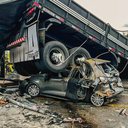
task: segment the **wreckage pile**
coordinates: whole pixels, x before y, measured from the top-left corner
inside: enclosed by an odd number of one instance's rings
[[[63,115],[57,112],[52,112],[49,107],[49,103],[47,101],[44,103],[37,102],[37,100],[32,99],[30,96],[26,95],[22,97],[21,98],[16,90],[15,92],[13,91],[18,89],[6,90],[6,93],[2,93],[4,89],[2,87],[0,90],[1,91],[0,96],[0,114],[1,112],[0,119],[0,123],[2,127],[3,128],[12,128],[16,127],[20,128],[24,127],[25,128],[63,128],[69,128],[69,124],[70,125],[75,128],[75,124],[78,124],[83,128],[87,126],[89,127],[87,128],[91,128],[91,126],[87,124],[86,123],[81,117],[75,118],[67,117],[63,117]]]

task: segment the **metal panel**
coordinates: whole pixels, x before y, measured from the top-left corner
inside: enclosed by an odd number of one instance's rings
[[[79,28],[83,30],[84,30],[84,23],[81,22],[77,19],[71,15],[68,15],[68,18],[70,22]]]
[[[50,1],[59,7],[67,12],[71,15],[79,20],[85,24],[92,28],[96,31],[103,35],[105,35],[105,31],[103,30],[102,29],[91,22],[84,17],[82,16],[78,13],[64,4],[58,0],[48,0]]]
[[[96,17],[94,15],[90,14],[89,21],[90,21],[96,25],[104,30],[105,30],[107,25]]]
[[[67,0],[66,1],[60,0],[45,0],[52,4],[52,8],[49,9],[55,13],[55,14],[59,14],[61,17],[61,13],[57,12],[58,11],[53,8],[59,7],[61,10],[65,11],[66,15],[64,18],[65,19],[65,23],[69,23],[69,21],[72,25],[77,27],[81,29],[78,31],[82,32],[81,30],[88,33],[93,36],[101,42],[102,42],[101,45],[107,48],[110,46],[116,49],[116,53],[121,52],[127,52],[124,50],[128,50],[128,45],[127,47],[128,40],[127,38],[123,36],[117,31],[108,24],[99,19],[88,11],[77,4],[73,1]],[[49,8],[49,5],[45,5],[46,8]],[[70,5],[69,7],[69,2],[71,2]],[[123,51],[120,51],[121,50]]]
[[[89,12],[84,9],[83,9],[75,3],[73,1],[70,7],[70,8],[74,10],[78,13],[82,15],[83,17],[87,18]]]
[[[50,2],[47,0],[45,2],[46,5],[48,5],[48,9],[52,10],[50,9],[52,9],[53,12],[57,12],[55,13],[62,16],[61,17],[65,18],[64,17],[66,16],[66,12],[57,6],[56,6],[51,2]],[[53,7],[53,5],[54,5],[54,6]]]
[[[29,49],[28,47],[28,52],[26,53],[27,55],[27,61],[37,59],[39,59],[39,49],[37,35],[37,29],[36,24],[33,25],[28,28],[28,45]]]
[[[37,28],[35,23],[34,25],[30,26],[29,28],[24,30],[24,35],[22,36],[26,37],[26,38],[25,42],[22,43],[20,47],[18,47],[11,49],[11,58],[12,58],[14,63],[20,62],[33,60],[38,59],[40,58],[39,53],[39,49],[37,35],[37,30],[36,32]]]
[[[127,38],[122,35],[120,35],[119,38],[119,40],[125,44],[127,44]]]
[[[20,58],[19,47],[18,47],[14,49],[14,62],[20,62]]]
[[[108,37],[107,35],[108,39],[109,39],[121,47],[127,50],[128,50],[128,46],[124,44],[116,38],[113,36],[109,34],[108,33]]]
[[[60,0],[61,2],[67,5],[68,5],[69,1],[72,1],[70,0]]]

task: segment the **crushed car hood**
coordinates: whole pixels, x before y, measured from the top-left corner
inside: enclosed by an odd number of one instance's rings
[[[16,26],[18,21],[22,15],[23,11],[25,11],[26,7],[26,4],[32,0],[1,0],[0,3],[0,49],[4,48],[2,47],[5,46],[5,41],[10,35],[13,31],[13,30]]]
[[[108,60],[99,59],[91,58],[92,59],[88,59],[84,61],[90,64],[98,64],[96,65],[106,63],[110,63],[110,61]]]
[[[106,76],[103,70],[101,70],[98,66],[98,65],[106,63],[110,63],[110,61],[101,59],[90,58],[92,59],[86,59],[85,62],[86,63],[90,65],[90,69],[91,67],[93,71],[91,78],[92,76],[93,81],[94,80],[97,78],[102,77],[106,77]]]

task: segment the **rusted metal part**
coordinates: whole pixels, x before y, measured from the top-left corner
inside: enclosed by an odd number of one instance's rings
[[[98,91],[95,93],[102,97],[108,97],[112,96],[112,92],[109,88],[108,90],[103,91],[105,92],[101,91]]]

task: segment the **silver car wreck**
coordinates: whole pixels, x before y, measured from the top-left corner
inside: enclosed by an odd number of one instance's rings
[[[84,59],[81,58],[77,60],[79,64],[80,65],[75,66],[71,66],[69,70],[68,69],[64,72],[57,74],[50,74],[52,75],[46,74],[40,74],[32,76],[29,78],[22,81],[19,87],[21,95],[22,94],[26,93],[34,97],[39,95],[43,95],[51,97],[65,99],[69,99],[73,101],[84,101],[86,102],[91,101],[92,104],[96,106],[102,106],[105,102],[108,99],[112,98],[117,95],[121,93],[124,89],[122,85],[121,80],[119,76],[119,72],[112,65],[111,66],[109,61],[105,60],[97,59]]]
[[[105,100],[113,97],[119,94],[124,91],[124,89],[122,85],[121,79],[120,79],[118,70],[113,66],[111,65],[109,61],[105,60],[97,59],[90,59],[85,61],[89,64],[92,69],[92,74],[90,80],[91,78],[94,82],[92,83],[93,89],[93,94],[91,96],[91,102],[96,106],[102,106],[104,104]]]

